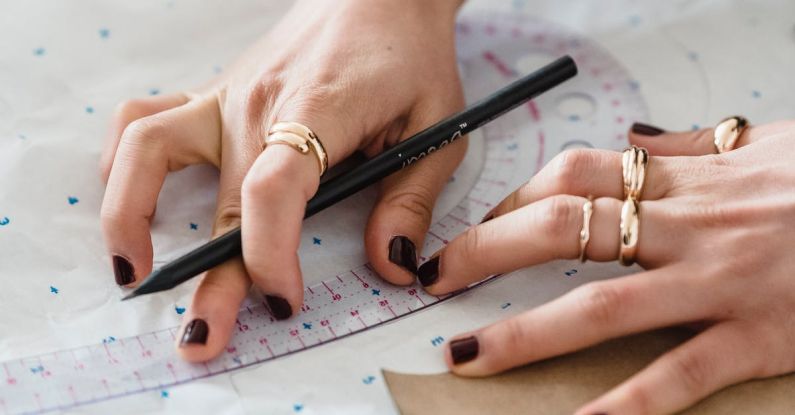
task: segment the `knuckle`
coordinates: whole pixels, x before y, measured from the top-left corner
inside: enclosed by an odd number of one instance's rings
[[[215,231],[222,232],[231,229],[240,225],[242,209],[239,198],[228,195],[219,197],[219,207],[216,212],[215,219]],[[234,192],[229,192],[229,194],[234,194]]]
[[[463,236],[463,242],[460,253],[461,258],[467,259],[476,258],[482,253],[483,243],[483,228],[475,226],[468,229]]]
[[[646,388],[636,384],[628,385],[625,393],[628,401],[632,402],[632,406],[635,414],[640,415],[650,414],[653,413],[652,408],[652,392]]]
[[[432,191],[425,186],[417,184],[404,186],[398,191],[386,195],[383,201],[387,206],[393,207],[407,211],[417,218],[422,218],[424,224],[429,222],[431,218],[433,210],[433,204],[435,200],[435,196]]]
[[[571,193],[591,169],[593,165],[595,154],[592,150],[582,149],[572,149],[561,152],[555,159],[555,161],[552,165],[554,169],[552,173],[554,188],[561,193]]]
[[[281,162],[277,161],[266,165],[254,165],[245,176],[242,183],[241,193],[243,197],[250,200],[252,198],[270,200],[277,199],[286,192],[288,192],[292,186],[286,178],[292,177],[293,173],[291,166],[286,162]]]
[[[580,309],[583,316],[588,322],[598,327],[607,327],[615,324],[624,310],[624,305],[627,301],[627,291],[617,288],[614,284],[604,283],[591,283],[580,288],[579,303]]]
[[[133,121],[124,129],[121,140],[129,144],[137,144],[146,145],[159,144],[163,142],[160,138],[164,136],[168,127],[155,116],[140,118]]]
[[[676,350],[672,352],[670,365],[674,378],[679,380],[684,388],[694,393],[699,394],[705,388],[706,382],[710,380],[710,375],[714,372],[709,359],[702,355]]]
[[[542,201],[540,207],[540,212],[539,223],[542,234],[548,238],[559,239],[560,235],[566,235],[572,226],[575,212],[567,197],[553,196]]]
[[[532,348],[530,336],[524,328],[519,319],[515,318],[511,318],[500,323],[502,326],[502,338],[500,341],[503,345],[504,356],[509,357],[518,355],[523,351]]]

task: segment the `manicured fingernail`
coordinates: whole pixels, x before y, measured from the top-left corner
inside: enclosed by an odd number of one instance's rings
[[[482,224],[491,220],[496,216],[492,213],[489,213],[481,220],[480,224]]]
[[[654,126],[642,123],[637,122],[632,125],[631,130],[633,133],[646,136],[657,136],[662,134],[666,131]]]
[[[417,274],[417,260],[415,244],[405,236],[396,236],[391,239],[389,246],[389,260],[393,263],[404,268],[413,274]]]
[[[115,279],[118,285],[122,286],[130,284],[135,281],[134,270],[133,266],[127,259],[123,257],[118,255],[113,255],[113,268],[115,276]]]
[[[193,319],[186,327],[180,342],[180,346],[191,344],[206,344],[209,328],[206,322],[201,319]]]
[[[472,360],[477,357],[479,350],[479,345],[477,339],[473,336],[465,338],[451,341],[449,347],[450,347],[452,359],[454,364],[461,364]]]
[[[288,301],[281,297],[269,295],[266,295],[265,298],[268,305],[273,316],[278,320],[284,320],[289,318],[292,314],[292,310],[290,305]]]
[[[438,279],[439,275],[439,260],[440,256],[437,255],[429,260],[421,266],[419,268],[417,272],[418,279],[422,285],[426,287],[431,285],[435,283]]]

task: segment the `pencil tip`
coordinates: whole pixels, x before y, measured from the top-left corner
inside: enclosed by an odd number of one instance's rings
[[[131,292],[131,293],[125,296],[120,300],[122,301],[126,301],[133,298],[137,297],[139,295],[135,292]]]

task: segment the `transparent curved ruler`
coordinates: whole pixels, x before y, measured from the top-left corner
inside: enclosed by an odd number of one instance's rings
[[[575,79],[489,124],[472,138],[466,169],[460,168],[448,186],[466,195],[447,205],[445,214],[431,226],[423,251],[424,255],[434,252],[479,220],[516,186],[526,180],[562,149],[577,147],[621,148],[626,145],[626,132],[631,121],[646,119],[646,109],[637,85],[611,56],[591,41],[546,23],[515,15],[493,14],[463,17],[457,26],[460,67],[469,101],[480,98],[563,54],[572,54],[580,68],[580,75]],[[103,343],[0,363],[0,413],[35,413],[69,408],[94,402],[166,387],[260,363],[355,334],[440,302],[447,299],[428,295],[419,286],[397,287],[384,282],[366,264],[339,275],[331,275],[321,283],[307,288],[301,312],[288,321],[276,322],[264,304],[249,304],[239,314],[235,334],[221,357],[204,364],[191,364],[181,361],[173,352],[178,327],[125,338],[109,338]]]

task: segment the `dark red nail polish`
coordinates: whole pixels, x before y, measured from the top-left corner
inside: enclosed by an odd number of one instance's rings
[[[290,318],[292,314],[292,309],[288,301],[283,298],[278,296],[266,295],[265,298],[269,308],[273,316],[278,320],[284,320]]]
[[[115,279],[118,285],[122,286],[130,284],[135,281],[134,270],[133,266],[127,259],[123,257],[118,255],[113,255],[113,268],[115,276]]]
[[[449,346],[451,351],[452,359],[454,364],[461,364],[472,360],[477,357],[479,350],[479,345],[477,339],[473,336],[465,338],[451,341]]]
[[[493,213],[489,213],[491,214],[487,214],[481,221],[480,224],[482,224],[487,222],[493,219],[495,216]]]
[[[411,240],[404,236],[396,236],[391,239],[389,246],[389,261],[403,268],[416,275],[417,271],[417,262],[416,249],[415,245]]]
[[[206,322],[201,319],[193,319],[186,327],[180,342],[180,346],[191,344],[199,344],[203,345],[206,344],[209,328]]]
[[[637,122],[632,125],[631,130],[633,133],[646,136],[657,136],[662,134],[666,131],[654,126],[642,123]]]
[[[422,285],[426,287],[432,285],[438,280],[439,276],[439,260],[440,256],[435,256],[437,257],[432,258],[422,265],[417,271],[418,279]]]

